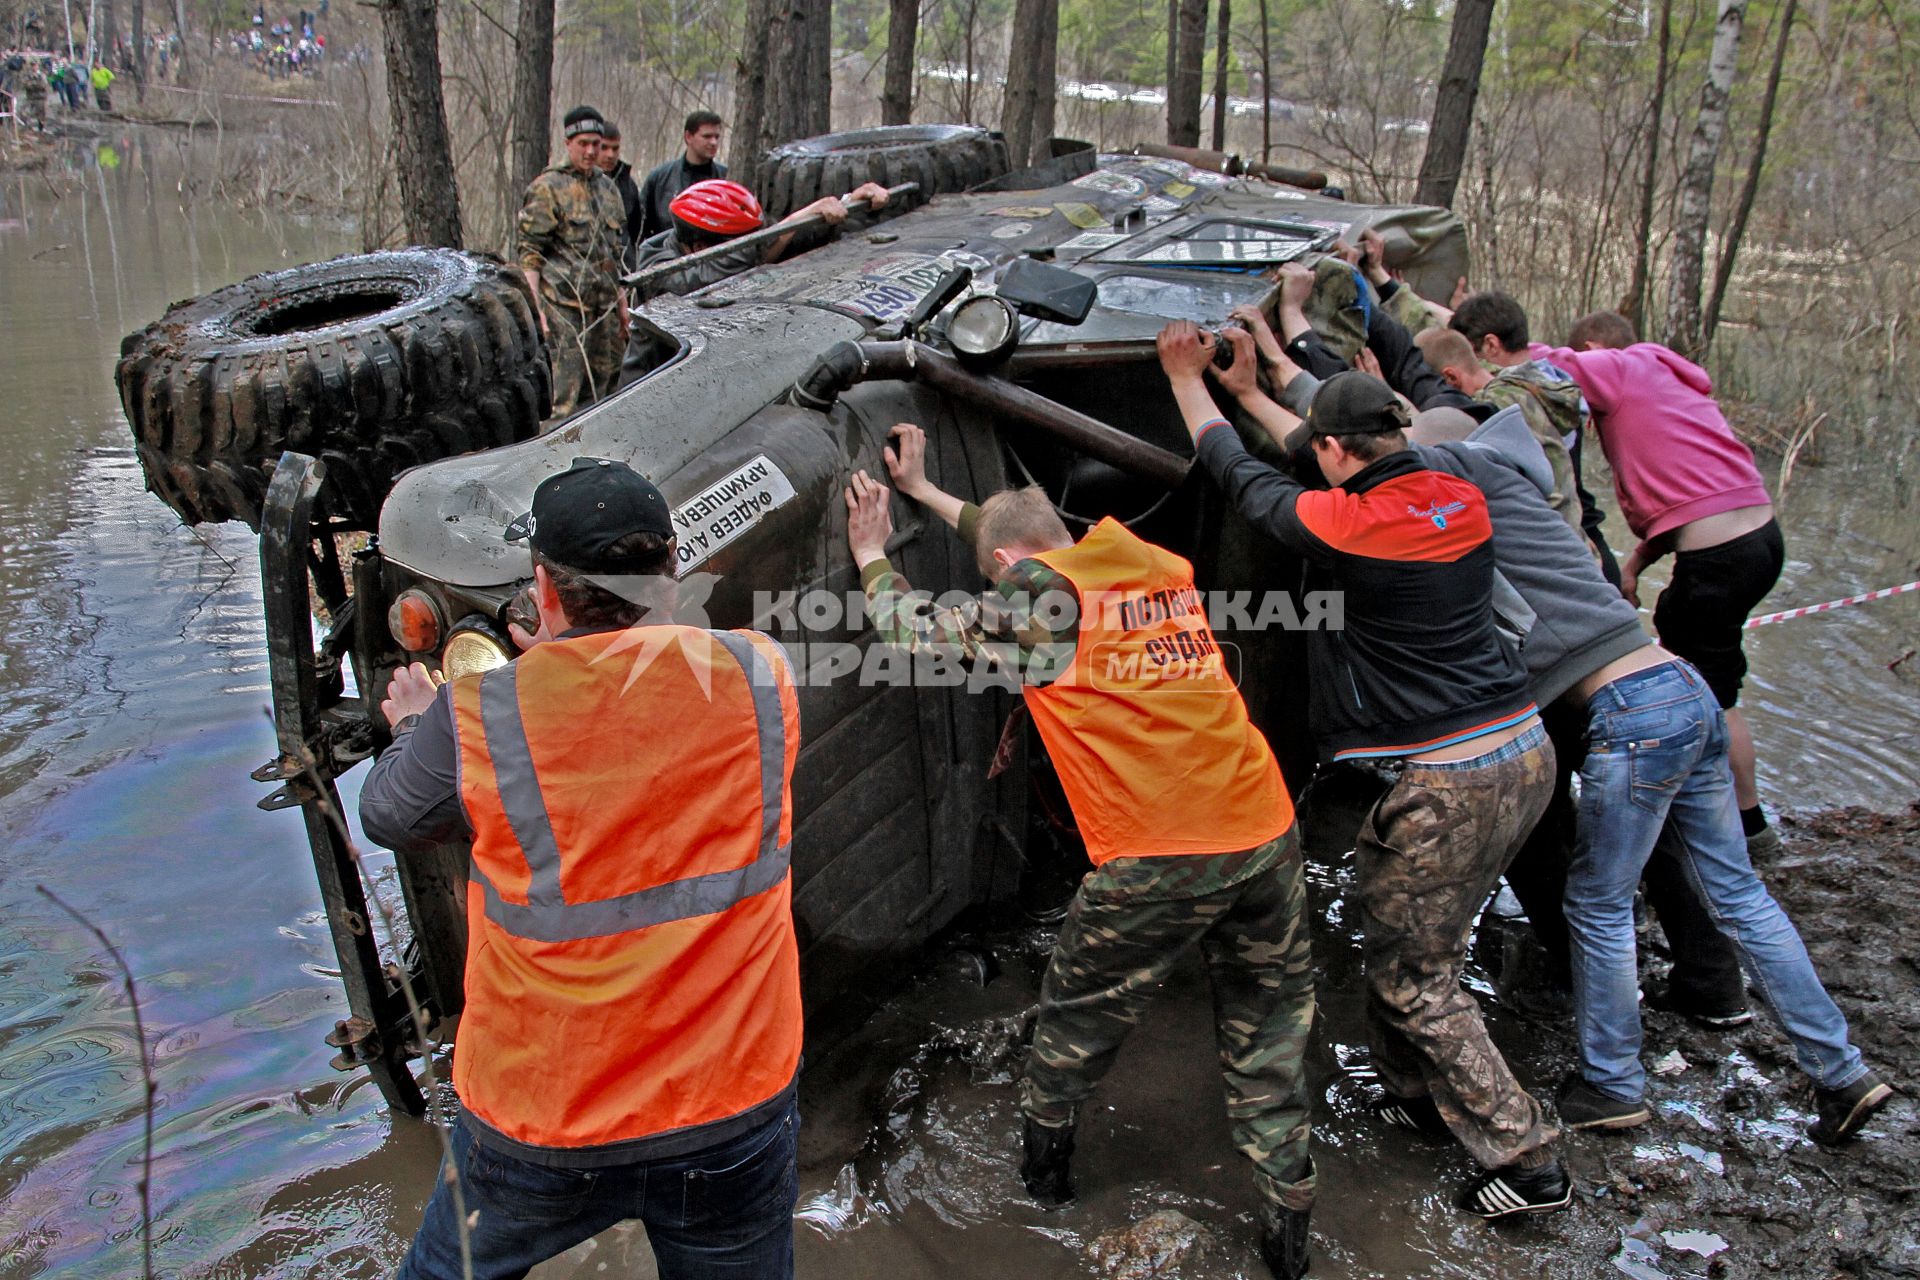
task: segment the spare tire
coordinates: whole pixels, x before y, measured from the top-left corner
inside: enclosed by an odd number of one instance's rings
[[[830,133],[779,145],[765,155],[758,174],[757,192],[766,213],[776,220],[824,195],[842,195],[868,180],[890,187],[909,181],[919,184],[919,199],[966,190],[1009,172],[1005,141],[980,126],[929,124],[878,127]]]
[[[124,339],[115,378],[149,488],[190,524],[239,518],[257,529],[264,493],[282,451],[291,449],[319,456],[328,463],[320,507],[330,519],[371,530],[396,474],[423,462],[532,437],[550,408],[550,374],[534,308],[521,275],[493,259],[446,249],[416,248],[354,256],[257,276],[170,308],[162,320]]]

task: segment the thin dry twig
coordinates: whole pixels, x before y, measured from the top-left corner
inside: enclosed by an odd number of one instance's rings
[[[152,1072],[143,1019],[132,972],[123,955],[98,925],[44,884],[38,884],[35,889],[90,932],[112,959],[120,973],[131,1013],[139,1054],[143,1091],[143,1132],[142,1171],[137,1187],[140,1204],[140,1235],[142,1243],[144,1280],[152,1280],[154,1275],[152,1248],[151,1180],[155,1100],[157,1088]]]

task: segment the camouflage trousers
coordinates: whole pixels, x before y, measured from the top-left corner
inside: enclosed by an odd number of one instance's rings
[[[1297,1209],[1311,1206],[1315,1180],[1308,1161],[1309,1109],[1303,1062],[1315,1009],[1302,866],[1295,833],[1290,830],[1261,849],[1256,871],[1233,883],[1190,896],[1169,883],[1161,893],[1127,880],[1137,866],[1193,859],[1116,859],[1086,875],[1072,903],[1043,980],[1036,1032],[1021,1084],[1023,1109],[1034,1121],[1056,1127],[1071,1123],[1163,982],[1197,944],[1205,960],[1213,997],[1216,1040],[1234,1143],[1254,1164],[1256,1185],[1266,1198]]]
[[[542,308],[548,323],[547,343],[552,367],[552,416],[557,420],[610,394],[617,385],[625,341],[620,329],[618,308],[612,304],[591,316],[580,308],[543,297]]]
[[[1508,744],[1475,759],[1433,764],[1406,763],[1360,829],[1356,852],[1368,997],[1367,1015],[1372,1061],[1387,1092],[1406,1099],[1430,1096],[1456,1137],[1483,1167],[1500,1168],[1544,1147],[1557,1136],[1538,1104],[1519,1084],[1486,1030],[1478,1004],[1460,984],[1472,925],[1505,868],[1545,810],[1553,789],[1554,753],[1545,733],[1536,725]]]

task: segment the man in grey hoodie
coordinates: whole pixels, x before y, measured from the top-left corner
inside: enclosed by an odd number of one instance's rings
[[[1846,1021],[1819,981],[1799,935],[1751,868],[1733,796],[1725,719],[1697,671],[1644,636],[1635,609],[1607,584],[1582,540],[1547,504],[1555,483],[1552,469],[1517,408],[1507,408],[1481,424],[1447,409],[1420,415],[1407,433],[1424,465],[1468,479],[1485,494],[1493,527],[1496,566],[1519,603],[1506,606],[1540,705],[1567,700],[1585,709],[1587,748],[1565,904],[1571,938],[1581,1074],[1558,1097],[1563,1124],[1576,1129],[1620,1129],[1646,1122],[1632,897],[1657,839],[1666,841],[1722,926],[1792,1043],[1800,1066],[1814,1080],[1818,1116],[1810,1135],[1826,1145],[1848,1140],[1893,1096],[1849,1041]]]

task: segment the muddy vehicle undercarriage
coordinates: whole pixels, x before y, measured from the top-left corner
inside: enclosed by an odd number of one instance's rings
[[[1191,451],[1154,356],[1153,336],[1169,318],[1219,325],[1234,304],[1271,302],[1262,269],[1372,225],[1386,235],[1390,259],[1421,292],[1440,298],[1465,271],[1464,233],[1442,210],[1356,206],[1280,184],[1223,177],[1181,161],[1061,147],[1053,164],[980,184],[965,167],[921,161],[910,177],[872,142],[844,151],[835,180],[914,181],[901,210],[809,252],[634,311],[661,357],[645,376],[537,435],[547,387],[529,300],[509,270],[474,266],[479,291],[452,306],[400,267],[362,267],[345,306],[299,301],[300,281],[386,254],[276,274],[212,320],[178,315],[127,339],[119,380],[152,488],[189,520],[245,518],[259,529],[279,755],[253,775],[278,787],[262,806],[302,810],[352,1013],[329,1038],[342,1070],[367,1069],[393,1107],[417,1114],[425,1105],[410,1062],[426,1049],[409,1010],[410,987],[434,1039],[446,1039],[462,1006],[467,848],[462,843],[396,861],[405,919],[389,938],[369,908],[370,875],[352,847],[335,781],[388,744],[377,694],[396,665],[423,660],[454,676],[511,659],[507,623],[530,574],[526,551],[501,537],[543,479],[582,454],[626,461],[656,482],[674,507],[683,583],[696,584],[709,626],[763,628],[790,648],[799,673],[804,742],[795,780],[794,900],[810,1016],[886,990],[885,976],[971,908],[1014,897],[1047,859],[1079,855],[1036,743],[1023,743],[1013,768],[988,776],[1012,694],[856,678],[875,640],[859,611],[796,604],[860,597],[840,493],[855,468],[884,477],[881,448],[894,422],[925,426],[931,479],[974,499],[1011,484],[1042,484],[1075,530],[1110,514],[1193,560],[1203,587],[1222,592],[1283,585],[1272,556],[1190,468]],[[938,521],[901,500],[889,554],[915,587],[935,593],[981,587],[971,552]],[[1266,709],[1296,697],[1283,633],[1241,644],[1238,677],[1297,787],[1312,759]],[[1032,298],[1064,283],[1036,262],[1092,286],[1084,320]],[[961,130],[976,167],[986,134]]]

